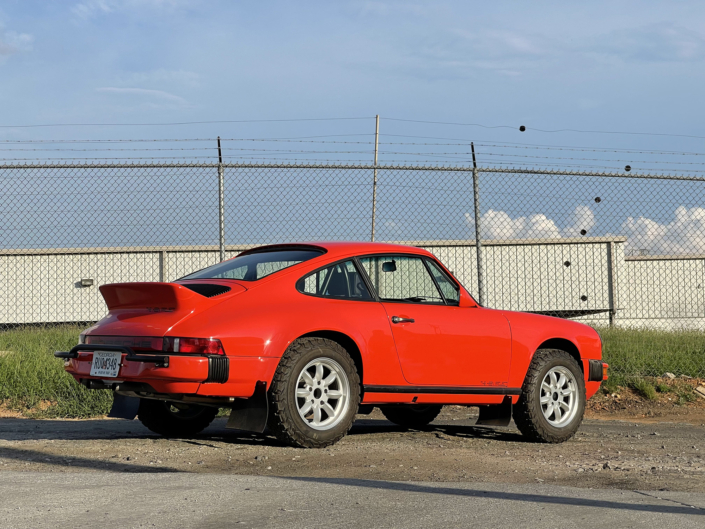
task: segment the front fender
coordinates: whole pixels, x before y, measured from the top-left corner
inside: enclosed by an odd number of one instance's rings
[[[554,348],[573,349],[568,351],[572,354],[577,353],[583,365],[589,359],[601,359],[602,346],[600,336],[592,327],[573,321],[535,314],[504,311],[505,316],[509,321],[512,333],[512,364],[510,372],[510,387],[521,387],[534,354],[540,348],[547,342],[560,345],[549,345]]]

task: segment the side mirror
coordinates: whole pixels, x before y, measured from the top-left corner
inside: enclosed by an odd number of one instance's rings
[[[383,262],[382,265],[382,271],[385,272],[395,272],[397,269],[395,261],[391,261],[387,262]]]
[[[461,288],[460,290],[459,307],[473,308],[477,308],[478,305],[473,298],[469,295],[465,289]]]

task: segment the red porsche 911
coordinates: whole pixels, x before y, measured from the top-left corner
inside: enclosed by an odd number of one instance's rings
[[[421,428],[434,420],[444,404],[480,406],[479,425],[507,425],[513,416],[519,430],[534,441],[559,443],[572,437],[582,421],[585,404],[606,377],[607,365],[601,361],[602,345],[597,331],[583,324],[546,316],[480,307],[452,274],[431,253],[418,248],[388,244],[337,242],[275,245],[256,248],[171,283],[129,283],[100,286],[110,313],[81,335],[80,343],[70,351],[54,353],[65,360],[65,369],[86,388],[113,390],[115,398],[111,416],[140,420],[149,429],[164,436],[192,436],[208,426],[222,407],[231,409],[227,427],[262,432],[267,426],[282,442],[301,447],[323,447],[336,442],[348,432],[356,415],[379,407],[389,421],[408,428]]]

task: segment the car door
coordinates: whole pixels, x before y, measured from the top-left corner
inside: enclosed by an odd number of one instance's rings
[[[502,386],[508,383],[511,352],[510,324],[500,312],[484,308],[459,306],[459,286],[432,260],[418,255],[390,255],[361,256],[360,260],[390,320],[397,351],[404,376],[409,384],[448,386]]]

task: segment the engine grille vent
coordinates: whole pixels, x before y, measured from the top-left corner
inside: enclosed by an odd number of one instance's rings
[[[221,285],[204,283],[198,283],[194,284],[183,284],[181,285],[199,294],[209,298],[213,297],[229,292],[231,289],[231,287]]]

